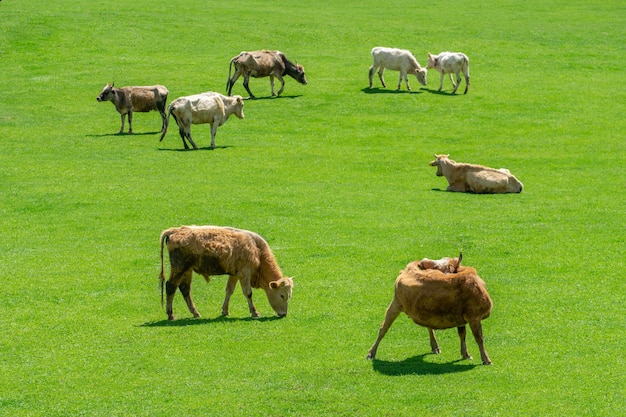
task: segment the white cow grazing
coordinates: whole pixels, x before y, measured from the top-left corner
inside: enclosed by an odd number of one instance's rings
[[[469,58],[464,54],[460,52],[442,52],[437,55],[428,54],[428,60],[427,69],[435,68],[440,74],[440,84],[438,92],[442,90],[444,75],[446,74],[450,74],[450,79],[454,88],[452,92],[454,94],[459,86],[461,79],[460,73],[462,70],[466,81],[466,86],[464,94],[467,94],[470,83],[469,66]],[[456,76],[456,84],[452,76],[453,72]]]
[[[185,139],[189,141],[194,149],[199,149],[191,138],[190,129],[192,124],[202,124],[209,123],[211,126],[211,148],[215,149],[215,138],[217,127],[223,125],[233,113],[240,119],[244,118],[243,108],[244,104],[242,96],[237,95],[230,97],[214,92],[206,92],[204,93],[178,98],[171,103],[168,109],[168,122],[165,126],[169,125],[169,116],[173,116],[179,128],[179,132],[183,142],[185,149],[189,149]],[[160,139],[161,142],[167,132],[167,126]]]
[[[427,70],[422,68],[410,51],[401,49],[382,47],[374,47],[371,52],[373,57],[373,64],[369,70],[369,78],[370,88],[372,88],[374,72],[378,69],[378,74],[383,87],[387,87],[383,77],[384,68],[400,72],[397,90],[401,88],[402,79],[404,79],[406,84],[407,90],[411,90],[408,80],[407,74],[414,74],[420,84],[426,85]]]

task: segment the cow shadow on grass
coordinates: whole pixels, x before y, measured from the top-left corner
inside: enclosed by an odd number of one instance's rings
[[[209,147],[211,146],[207,146],[203,147],[198,147],[198,149],[173,148],[158,148],[158,151],[180,152],[185,152],[204,151],[214,151],[220,149],[226,149],[234,147],[232,146],[217,146],[214,148]]]
[[[213,318],[182,318],[171,321],[166,319],[158,321],[150,321],[137,326],[140,327],[183,327],[215,324],[220,323],[251,321],[264,322],[279,320],[282,318],[277,316],[262,317],[258,318],[246,317],[237,318],[239,317],[218,316]]]
[[[303,96],[301,95],[282,95],[282,94],[279,96],[256,96],[253,98],[249,97],[245,97],[244,100],[249,101],[270,100],[291,99],[299,98]]]
[[[373,361],[373,369],[377,372],[384,375],[391,376],[418,375],[438,375],[456,373],[468,371],[473,369],[479,365],[469,363],[465,360],[461,359],[446,363],[430,363],[423,359],[434,354],[429,353],[415,356],[401,361],[386,361],[375,359]]]
[[[372,88],[366,87],[361,89],[361,91],[367,94],[421,94],[423,89],[410,91],[402,89],[401,90],[390,88],[384,88],[374,87]]]
[[[104,137],[124,137],[143,136],[156,135],[161,133],[161,131],[154,131],[152,132],[145,132],[133,133],[131,134],[127,132],[121,133],[118,132],[114,133],[94,134],[90,134],[84,136],[93,138]]]

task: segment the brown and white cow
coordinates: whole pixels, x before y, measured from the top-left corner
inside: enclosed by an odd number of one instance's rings
[[[404,312],[417,324],[428,328],[432,353],[439,354],[440,349],[433,330],[457,327],[460,339],[462,359],[472,359],[466,347],[466,324],[469,324],[476,342],[479,348],[483,365],[492,363],[485,349],[481,321],[491,315],[492,303],[484,282],[477,274],[475,269],[470,267],[460,267],[458,273],[448,274],[432,269],[424,270],[420,268],[418,262],[414,261],[408,264],[396,279],[394,297],[388,308],[377,338],[367,354],[367,359],[375,359],[379,343],[400,313]]]
[[[459,258],[453,258],[445,257],[437,260],[433,260],[428,258],[424,258],[418,262],[418,267],[423,270],[431,269],[434,270],[438,270],[445,273],[456,273],[461,265],[462,259],[462,252],[460,252]]]
[[[166,113],[165,112],[167,98],[169,91],[164,85],[144,86],[136,87],[130,86],[119,88],[114,88],[114,84],[107,84],[96,98],[98,102],[110,101],[115,105],[116,109],[121,115],[121,122],[120,135],[124,132],[125,117],[128,115],[129,129],[129,133],[133,134],[132,125],[133,112],[148,112],[156,109],[161,114],[162,120],[162,125],[161,132],[165,131],[167,127]]]
[[[458,87],[460,83],[461,79],[460,73],[463,72],[466,83],[464,94],[467,94],[470,83],[469,66],[469,58],[464,54],[460,52],[442,52],[437,55],[428,54],[428,60],[427,69],[435,68],[440,74],[440,85],[438,91],[442,90],[444,74],[449,74],[453,87],[452,94],[456,93]],[[456,76],[456,83],[452,76],[453,72]]]
[[[488,193],[520,193],[523,189],[523,184],[505,168],[496,169],[474,164],[462,163],[458,163],[450,159],[448,155],[439,155],[435,154],[435,159],[428,164],[431,166],[437,166],[436,176],[445,176],[449,184],[446,191],[479,193],[483,194]]]
[[[206,92],[204,93],[178,98],[169,105],[167,118],[173,116],[179,128],[179,133],[183,142],[185,149],[189,149],[186,139],[190,142],[194,149],[198,149],[190,134],[190,129],[192,124],[204,124],[209,123],[211,126],[211,148],[215,149],[215,137],[218,126],[222,126],[229,118],[233,114],[240,119],[244,118],[243,108],[244,104],[243,98],[238,95],[232,97],[228,97],[215,92]],[[167,132],[167,125],[161,136],[160,141],[162,141]]]
[[[377,69],[379,78],[383,86],[386,87],[383,75],[385,69],[400,71],[397,90],[400,90],[403,78],[406,84],[407,90],[411,90],[408,79],[408,74],[414,74],[421,85],[426,85],[427,70],[422,68],[410,51],[396,48],[378,47],[374,47],[371,52],[373,59],[373,64],[369,70],[369,85],[371,89],[373,85],[373,76]]]
[[[229,275],[222,311],[223,316],[229,315],[229,300],[238,281],[240,283],[252,317],[260,317],[258,312],[252,301],[252,288],[260,288],[264,290],[271,306],[280,318],[286,316],[288,311],[288,303],[292,295],[293,279],[284,277],[268,244],[262,237],[253,232],[229,227],[209,226],[182,226],[164,230],[160,236],[161,250],[161,271],[160,275],[162,300],[164,286],[167,296],[166,312],[169,320],[174,320],[172,301],[177,288],[182,294],[193,317],[200,317],[191,297],[191,284],[193,272],[202,275],[208,283],[212,275]],[[167,243],[171,267],[170,278],[164,285],[163,249]]]
[[[241,75],[244,79],[243,84],[252,99],[255,97],[249,88],[249,77],[260,78],[270,76],[271,92],[272,96],[280,95],[283,92],[285,83],[283,77],[289,75],[301,84],[306,85],[307,83],[303,66],[290,62],[282,52],[273,50],[260,50],[258,51],[246,52],[244,51],[231,59],[229,67],[229,74],[227,84],[227,95],[231,95],[233,85]],[[274,77],[280,81],[281,86],[277,93],[274,92]],[[231,79],[231,72],[233,65],[236,69]]]

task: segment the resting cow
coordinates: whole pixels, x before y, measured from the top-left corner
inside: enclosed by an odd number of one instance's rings
[[[260,288],[264,290],[271,306],[280,318],[286,316],[288,311],[288,303],[292,295],[293,279],[284,277],[267,242],[255,232],[226,227],[210,226],[182,226],[164,230],[160,236],[161,250],[161,271],[160,276],[162,298],[164,285],[163,248],[167,244],[171,267],[170,278],[165,284],[167,299],[166,310],[169,320],[174,320],[172,301],[178,287],[194,317],[201,317],[191,298],[192,272],[202,275],[208,283],[212,275],[229,275],[222,311],[223,316],[229,315],[229,300],[239,280],[252,317],[260,317],[258,312],[252,301],[252,288]]]
[[[462,259],[462,251],[458,258],[453,258],[445,257],[441,259],[437,260],[432,260],[428,258],[424,258],[418,262],[418,267],[423,270],[431,269],[440,271],[446,273],[456,273],[461,265]]]
[[[128,114],[129,130],[129,134],[133,134],[132,125],[133,112],[148,112],[156,109],[161,114],[162,120],[162,125],[161,132],[167,130],[165,108],[168,94],[168,90],[165,86],[159,85],[143,87],[132,87],[114,88],[114,84],[107,84],[102,91],[97,97],[97,102],[110,101],[115,105],[116,109],[121,115],[121,127],[119,133],[122,134],[124,130],[125,118]]]
[[[260,78],[270,76],[271,92],[272,96],[280,95],[283,92],[285,83],[283,77],[289,75],[301,84],[306,85],[307,83],[303,66],[290,62],[282,52],[270,50],[260,50],[251,52],[242,52],[231,59],[229,67],[229,74],[227,84],[227,94],[230,96],[232,92],[232,88],[237,79],[243,75],[244,79],[243,84],[251,99],[255,97],[249,88],[249,77]],[[281,87],[276,95],[274,91],[274,77],[280,81]],[[236,69],[231,79],[231,72],[233,65]]]
[[[408,74],[414,74],[421,85],[426,85],[427,70],[422,68],[410,51],[401,49],[382,47],[374,47],[371,52],[373,59],[373,64],[369,70],[369,85],[371,89],[373,85],[373,76],[377,69],[379,78],[383,86],[386,87],[383,75],[385,69],[400,71],[397,90],[400,90],[403,78],[406,84],[407,90],[411,90],[408,79]]]
[[[173,116],[179,128],[179,132],[185,149],[189,149],[186,139],[190,142],[194,149],[198,149],[190,134],[190,129],[192,124],[202,124],[209,123],[211,126],[211,148],[215,149],[215,137],[218,126],[222,126],[228,119],[233,114],[240,119],[244,118],[243,108],[244,104],[242,96],[227,97],[215,92],[207,92],[185,97],[181,97],[173,101],[169,106],[167,118],[169,123],[169,116]],[[167,125],[161,136],[160,141],[162,141],[167,132]]]
[[[520,193],[523,189],[523,184],[505,168],[496,169],[474,164],[462,163],[458,163],[450,159],[448,155],[439,155],[435,154],[435,160],[429,163],[430,166],[437,166],[436,176],[445,176],[449,184],[446,191],[480,193]]]
[[[435,329],[457,328],[460,340],[462,359],[472,359],[466,347],[466,324],[469,324],[476,342],[479,348],[483,365],[492,363],[485,349],[481,321],[489,316],[492,308],[492,303],[483,281],[477,274],[475,269],[470,267],[460,267],[458,273],[446,274],[437,270],[424,270],[419,268],[418,261],[410,262],[400,273],[395,283],[395,291],[393,300],[387,309],[384,321],[379,331],[378,336],[367,355],[367,359],[375,359],[379,343],[400,313],[404,312],[417,324],[428,328],[432,353],[437,354],[441,352],[434,333]]]
[[[438,91],[442,90],[444,74],[449,74],[453,87],[452,95],[456,92],[461,80],[460,72],[463,71],[466,83],[464,94],[467,94],[470,83],[469,66],[469,59],[465,54],[458,52],[443,52],[437,55],[428,54],[428,60],[427,69],[435,68],[440,74],[440,85]],[[456,83],[452,76],[453,72],[456,76]]]

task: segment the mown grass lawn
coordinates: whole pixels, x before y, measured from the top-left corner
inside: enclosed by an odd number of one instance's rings
[[[4,0],[0,5],[0,270],[0,374],[0,414],[13,416],[330,415],[567,415],[612,416],[625,414],[624,311],[624,175],[626,138],[623,39],[626,9],[619,1],[499,1],[426,4],[392,1],[295,2],[116,2]],[[158,288],[160,231],[183,224],[228,225],[253,230],[267,238],[285,274],[297,280],[288,318],[277,320],[262,292],[253,295],[263,318],[252,320],[239,289],[231,299],[231,317],[219,317],[226,279],[194,280],[194,298],[203,318],[191,319],[180,296],[174,300],[178,321],[167,323]],[[135,114],[133,135],[118,135],[119,117],[112,105],[94,100],[103,86],[164,84],[170,89],[170,99],[209,90],[224,92],[229,60],[243,50],[277,48],[305,67],[309,84],[304,87],[288,77],[283,96],[269,99],[269,79],[251,80],[250,87],[260,99],[245,101],[245,120],[233,118],[217,130],[217,149],[211,151],[209,126],[191,128],[199,151],[184,151],[175,125],[160,143],[158,113]],[[482,324],[493,367],[480,366],[478,350],[470,336],[467,346],[476,359],[461,362],[456,330],[438,332],[443,354],[429,355],[428,332],[401,315],[384,339],[374,362],[365,359],[391,298],[398,271],[414,258],[456,256],[459,250],[486,282],[494,303],[493,315]],[[395,91],[397,73],[386,71],[387,88],[367,89],[372,46],[407,47],[424,66],[427,52],[464,51],[470,58],[471,86],[468,95],[452,95],[448,78],[440,95],[438,74],[431,70],[426,88],[411,79],[413,91]],[[450,153],[453,160],[509,168],[525,185],[519,195],[474,195],[442,192],[448,184],[428,164],[434,153]],[[246,95],[240,80],[232,93]]]

